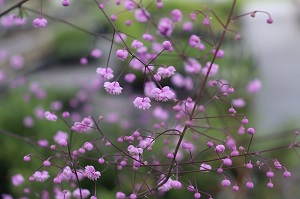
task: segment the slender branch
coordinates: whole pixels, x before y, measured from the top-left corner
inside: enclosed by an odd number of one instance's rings
[[[4,12],[0,13],[0,17],[4,16],[5,15],[13,10],[17,8],[19,8],[25,3],[29,1],[30,0],[23,0],[19,2],[6,10]]]

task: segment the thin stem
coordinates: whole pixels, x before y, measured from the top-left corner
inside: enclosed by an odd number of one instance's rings
[[[21,1],[11,7],[4,11],[5,12],[0,13],[0,17],[4,16],[5,15],[13,10],[17,8],[19,8],[25,3],[30,0],[21,0]]]

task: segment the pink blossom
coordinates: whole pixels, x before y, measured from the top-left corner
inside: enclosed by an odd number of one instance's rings
[[[145,149],[149,147],[153,148],[152,147],[155,141],[153,137],[148,137],[143,140],[140,140],[139,146],[143,149]]]
[[[122,33],[118,33],[120,34],[115,34],[115,35],[114,39],[116,43],[124,42],[122,40],[122,38],[125,42],[127,38],[126,34]]]
[[[188,58],[187,61],[184,62],[184,67],[186,72],[189,73],[193,73],[195,74],[199,73],[202,67],[201,65],[196,59],[192,58]]]
[[[13,69],[17,70],[21,69],[24,65],[24,60],[23,56],[19,55],[13,55],[10,60],[10,64]]]
[[[54,135],[53,140],[61,146],[64,145],[65,141],[68,140],[68,133],[61,131],[59,131]]]
[[[134,9],[136,7],[136,3],[134,1],[130,0],[125,0],[124,5],[125,9],[130,10],[130,11]]]
[[[181,10],[177,9],[175,9],[171,11],[171,16],[172,14],[173,21],[178,22],[180,22],[182,19],[182,14]]]
[[[27,127],[33,127],[34,125],[34,121],[32,117],[28,116],[26,116],[23,120],[23,124]]]
[[[44,115],[47,120],[55,122],[57,120],[57,116],[53,113],[51,113],[48,111],[47,110],[44,114]]]
[[[66,7],[70,5],[70,1],[68,0],[63,0],[62,3],[62,5]]]
[[[177,180],[173,180],[171,183],[172,188],[175,189],[180,189],[182,186],[181,182],[180,182]]]
[[[155,117],[160,120],[164,121],[168,120],[169,116],[169,112],[168,111],[163,109],[162,107],[158,106],[153,110],[153,113],[154,117]]]
[[[174,67],[175,66],[170,66],[166,68],[162,67],[159,67],[157,71],[157,74],[161,76],[163,78],[170,77],[175,74],[176,70]]]
[[[63,172],[62,172],[65,178],[67,179],[71,179],[73,175],[73,173],[69,166],[66,166],[63,170]]]
[[[22,174],[17,174],[13,176],[12,176],[11,180],[13,185],[16,186],[20,186],[25,180]]]
[[[182,26],[182,30],[186,32],[189,32],[193,30],[193,23],[189,21],[185,22]]]
[[[55,199],[71,199],[71,192],[67,190],[63,190],[65,191],[59,191],[55,192]]]
[[[207,62],[206,66],[202,69],[202,73],[205,77],[206,76],[208,71],[210,67],[211,66],[211,69],[209,74],[207,75],[210,77],[218,73],[219,65],[218,65],[214,63],[211,65],[211,63],[212,62]]]
[[[259,79],[256,79],[252,80],[252,81],[248,83],[247,87],[247,91],[250,93],[255,93],[259,92],[262,86],[261,81]]]
[[[113,78],[114,77],[113,72],[114,71],[110,68],[99,68],[101,67],[97,68],[96,72],[99,76],[105,80],[108,80]]]
[[[218,153],[223,153],[225,150],[225,146],[220,144],[221,145],[216,145],[215,147],[215,151]]]
[[[128,52],[126,50],[122,49],[121,50],[117,50],[116,53],[116,57],[121,60],[123,61],[127,58],[128,54]]]
[[[171,186],[173,180],[170,178],[163,184],[163,185],[158,188],[158,190],[162,192],[166,192],[170,190],[172,188],[172,184]],[[157,184],[161,184],[162,180],[163,182],[165,178],[164,174],[161,178],[159,183]]]
[[[184,87],[185,81],[184,82],[185,78],[179,73],[175,73],[171,78],[171,81],[174,86],[179,87],[179,88]]]
[[[163,46],[164,49],[169,51],[173,51],[173,49],[172,45],[170,41],[164,41],[162,46]]]
[[[143,69],[144,65],[138,60],[139,59],[133,58],[129,64],[130,67],[136,70],[140,70]]]
[[[201,163],[200,170],[200,171],[204,172],[208,172],[213,168],[211,166],[205,163],[203,163],[202,165]]]
[[[127,149],[127,150],[131,155],[135,155],[142,154],[143,153],[143,149],[138,147],[134,147],[133,145],[129,145]]]
[[[211,51],[214,56],[216,53],[216,58],[222,58],[224,55],[224,51],[220,49],[216,52],[216,49],[212,49],[212,51]]]
[[[36,18],[32,21],[34,22],[32,23],[34,27],[39,28],[41,29],[46,27],[48,23],[46,19],[44,18]]]
[[[43,182],[49,178],[50,177],[48,171],[44,171],[40,172],[41,171],[36,171],[33,175],[34,180],[38,181],[39,182]]]
[[[125,81],[129,82],[127,83],[131,83],[136,79],[136,75],[132,73],[129,73],[124,76]]]
[[[174,98],[175,96],[174,92],[172,92],[168,86],[166,86],[161,89],[157,88],[152,89],[151,92],[153,95],[155,99],[155,100],[165,102],[170,100]]]
[[[246,102],[241,98],[236,98],[238,99],[233,99],[232,102],[233,106],[239,108],[243,108],[246,104]]]
[[[147,10],[143,9],[137,9],[135,12],[135,19],[140,22],[147,22],[149,20],[150,16],[150,14]]]
[[[131,45],[132,48],[141,48],[143,45],[143,43],[136,39],[134,40],[133,41]]]
[[[98,171],[96,171],[94,167],[89,165],[88,164],[85,168],[85,175],[86,175],[88,179],[93,180],[93,181],[98,179],[101,175],[102,174]]]
[[[88,130],[90,130],[93,124],[92,120],[88,118],[84,118],[81,122],[75,122],[73,126],[72,125],[71,130],[81,133],[82,132],[88,132]]]
[[[78,188],[74,190],[73,193],[74,198],[79,199],[83,199],[87,198],[90,194],[90,191],[87,189],[81,189],[81,195],[80,194],[80,189]],[[82,198],[81,196],[82,195]]]
[[[151,35],[147,33],[145,34],[143,34],[142,37],[144,40],[149,41],[153,41],[154,40],[154,36]]]
[[[121,94],[122,92],[122,88],[123,90],[122,86],[121,88],[118,82],[105,82],[104,85],[105,90],[110,94],[117,95]]]
[[[158,53],[159,53],[164,50],[164,48],[162,44],[154,42],[151,47],[152,47],[153,52]]]
[[[168,36],[169,37],[172,33],[174,28],[173,21],[171,19],[167,18],[161,18],[159,22],[157,27],[157,31],[160,35],[164,36]]]
[[[221,183],[223,187],[228,187],[232,184],[231,183],[229,180],[225,179],[224,180],[223,179]]]
[[[145,95],[149,97],[149,98],[153,98],[154,96],[151,91],[155,88],[157,88],[155,83],[152,81],[147,81],[149,82],[145,82],[144,89],[144,91]]]
[[[196,48],[200,45],[201,41],[199,37],[196,35],[191,35],[189,39],[189,45],[192,47]]]
[[[116,195],[116,199],[123,199],[127,196],[122,192],[117,192]]]
[[[150,108],[151,104],[150,105],[151,100],[147,97],[141,98],[143,97],[137,97],[133,102],[134,106],[139,109],[143,110],[148,109]]]
[[[101,57],[102,53],[103,52],[99,49],[96,48],[92,50],[90,54],[92,57],[97,58]]]
[[[207,16],[203,19],[202,24],[205,26],[210,26],[210,20],[208,16]]]

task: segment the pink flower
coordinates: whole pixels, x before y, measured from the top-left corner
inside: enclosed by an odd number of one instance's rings
[[[41,28],[39,29],[46,27],[48,22],[47,21],[45,18],[35,18],[33,21],[33,26],[37,28]]]
[[[157,74],[163,78],[170,77],[175,74],[176,70],[174,67],[175,66],[170,66],[166,68],[162,67],[158,68],[157,73]]]
[[[135,12],[135,19],[140,22],[146,22],[148,21],[150,17],[150,13],[144,9],[137,9]]]
[[[66,166],[63,170],[62,174],[63,174],[66,179],[71,179],[73,175],[73,173],[69,166]]]
[[[232,184],[231,183],[229,180],[225,179],[224,180],[223,179],[221,183],[223,187],[228,187]]]
[[[168,37],[172,34],[174,27],[173,25],[173,21],[171,19],[167,18],[161,18],[159,22],[157,27],[157,31],[160,35],[164,36],[168,36]]]
[[[22,174],[17,174],[11,177],[13,178],[10,180],[12,180],[12,184],[15,186],[19,186],[24,182],[24,178]]]
[[[89,165],[85,167],[85,173],[88,179],[93,180],[93,181],[98,179],[101,175],[101,174],[98,170],[97,172],[93,166],[89,166]]]
[[[172,45],[170,41],[164,41],[162,46],[163,46],[164,49],[170,51],[172,51],[173,50]]]
[[[129,10],[133,10],[136,6],[136,3],[131,0],[125,0],[124,5],[125,9]]]
[[[131,47],[134,48],[141,48],[143,45],[143,43],[136,39],[132,42]]]
[[[92,50],[90,54],[92,57],[97,58],[101,57],[102,53],[103,52],[99,49],[96,48]]]
[[[81,189],[81,195],[80,194],[80,189],[78,188],[74,190],[73,193],[74,198],[78,199],[82,199],[80,198],[84,199],[86,198],[90,195],[90,191],[87,189]],[[82,198],[81,196],[82,195]]]
[[[86,132],[91,129],[91,127],[93,124],[92,120],[89,118],[85,118],[80,122],[75,122],[73,126],[71,128],[72,131],[81,132]]]
[[[16,70],[21,69],[24,65],[24,60],[23,56],[19,55],[13,55],[10,60],[10,64],[12,68]]]
[[[123,199],[127,196],[122,192],[117,192],[116,195],[116,199]]]
[[[146,33],[147,34],[143,34],[142,37],[144,40],[149,41],[153,41],[154,40],[154,36],[151,35]]]
[[[182,13],[179,9],[175,9],[171,11],[171,16],[172,14],[173,21],[178,22],[180,22],[182,19]]]
[[[44,115],[47,120],[55,122],[57,120],[57,116],[53,113],[51,113],[48,111],[47,110],[44,114]]]
[[[133,145],[129,145],[127,149],[127,150],[131,155],[135,155],[142,154],[143,153],[143,149],[138,147],[134,147]]]
[[[189,21],[188,21],[186,22],[182,25],[182,27],[183,31],[188,32],[192,31],[193,29],[193,23]]]
[[[212,51],[211,51],[213,55],[216,54],[216,59],[217,58],[222,58],[224,55],[224,51],[220,49],[219,49],[217,53],[216,53],[216,49],[212,49]]]
[[[202,24],[205,26],[210,26],[210,20],[207,16],[203,19]]]
[[[201,163],[200,170],[200,171],[204,172],[208,172],[213,168],[211,166],[205,163],[203,163],[202,165]]]
[[[151,107],[151,103],[150,105],[151,100],[147,97],[143,98],[141,97],[137,97],[133,102],[134,106],[139,109],[143,110],[148,109]]]
[[[245,106],[246,104],[246,102],[241,98],[236,98],[238,99],[233,99],[232,102],[233,106],[239,108],[241,108]]]
[[[257,79],[256,79],[252,80],[252,81],[248,83],[247,87],[247,91],[250,93],[255,93],[259,92],[259,89],[260,91],[262,84],[261,86],[261,81]]]
[[[110,94],[117,95],[121,94],[122,92],[122,88],[123,90],[122,86],[121,88],[118,82],[105,82],[104,85],[105,90]]]
[[[127,58],[128,54],[128,52],[127,51],[123,49],[124,50],[117,50],[116,53],[116,57],[121,60],[123,61]]]
[[[201,41],[199,37],[196,35],[191,35],[189,39],[189,45],[192,47],[196,48],[200,45]]]
[[[146,83],[145,81],[144,90],[145,95],[151,98],[155,97],[154,96],[151,91],[155,88],[157,88],[155,83],[152,81],[147,81]]]
[[[174,98],[175,96],[175,95],[170,89],[168,86],[166,86],[161,89],[157,88],[152,89],[151,92],[153,95],[155,99],[155,100],[165,102]]]
[[[136,75],[132,73],[129,73],[124,76],[125,81],[129,82],[127,83],[131,83],[136,79]]]
[[[155,117],[160,120],[164,121],[168,120],[169,116],[169,112],[168,111],[163,109],[162,107],[158,106],[153,110],[153,113],[154,117]]]
[[[184,64],[185,71],[188,73],[192,73],[196,74],[199,73],[202,67],[200,63],[197,60],[193,58],[188,58],[186,62]]]
[[[155,141],[154,138],[149,136],[150,137],[145,138],[144,140],[140,140],[139,146],[143,149],[145,149],[149,147],[153,148],[152,147]]]
[[[70,5],[70,1],[68,0],[63,0],[62,3],[62,5],[66,7]]]
[[[104,68],[98,67],[100,68],[97,68],[96,72],[99,76],[100,77],[104,79],[104,80],[108,80],[113,78],[114,77],[113,72],[114,71],[110,68]]]
[[[208,75],[209,77],[214,75],[217,74],[219,67],[219,65],[218,65],[214,63],[213,63],[211,67],[211,69],[209,75]],[[211,62],[207,62],[206,66],[202,69],[202,73],[205,77],[206,76],[211,64]]]
[[[54,135],[53,140],[61,146],[65,146],[63,145],[67,142],[65,141],[68,140],[68,133],[61,131],[59,131]]]
[[[33,174],[33,178],[37,181],[40,182],[44,182],[46,180],[50,177],[48,171],[44,171],[40,172],[41,171],[37,171]]]
[[[125,41],[127,38],[126,34],[122,33],[118,33],[120,34],[115,34],[115,35],[114,39],[116,43],[124,42],[121,40],[123,39]]]

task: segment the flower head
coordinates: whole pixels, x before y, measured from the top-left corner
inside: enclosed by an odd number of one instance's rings
[[[89,165],[88,164],[85,168],[85,173],[88,179],[93,180],[93,181],[98,179],[101,175],[102,174],[98,171],[96,171],[94,167]]]
[[[133,102],[134,106],[139,109],[143,110],[148,109],[150,108],[151,104],[150,105],[151,100],[147,97],[141,98],[143,97],[137,97]]]
[[[113,78],[114,77],[113,72],[114,71],[110,68],[104,68],[98,67],[100,68],[97,68],[96,72],[99,76],[100,77],[104,79],[104,80],[108,80]]]
[[[104,85],[105,90],[110,94],[117,95],[122,93],[122,89],[124,88],[120,87],[120,86],[118,82],[105,82]]]
[[[153,95],[155,99],[155,100],[165,102],[170,100],[174,98],[175,96],[175,95],[170,89],[168,86],[166,86],[161,89],[157,88],[152,89],[151,92]]]

